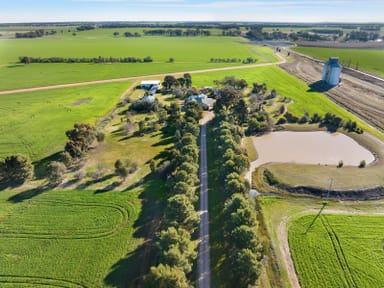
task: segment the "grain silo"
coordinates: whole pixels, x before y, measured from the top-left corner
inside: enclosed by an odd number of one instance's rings
[[[330,85],[335,86],[339,84],[340,80],[341,73],[342,67],[338,62],[339,58],[337,57],[332,57],[328,60],[330,61],[325,62],[323,69],[322,80],[327,82]]]

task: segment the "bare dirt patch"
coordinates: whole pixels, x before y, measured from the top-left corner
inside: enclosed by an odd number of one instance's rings
[[[83,104],[89,103],[93,98],[89,97],[85,98],[83,98],[76,101],[70,104],[73,106],[79,106]]]
[[[280,241],[280,250],[283,256],[283,258],[284,264],[287,270],[288,277],[292,288],[299,288],[301,287],[297,276],[293,261],[291,256],[289,244],[288,239],[287,222],[288,224],[289,217],[284,217],[278,227],[278,237]]]

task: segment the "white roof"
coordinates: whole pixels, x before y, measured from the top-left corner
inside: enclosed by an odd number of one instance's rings
[[[147,81],[143,81],[142,80],[141,85],[157,85],[161,83],[161,81],[159,80],[145,80]]]
[[[142,100],[142,101],[149,102],[154,102],[156,100],[155,96],[151,95],[147,95],[143,97]]]

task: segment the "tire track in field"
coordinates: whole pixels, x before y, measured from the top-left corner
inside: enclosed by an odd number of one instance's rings
[[[108,237],[113,235],[119,232],[122,228],[129,220],[129,211],[124,207],[120,205],[116,204],[103,204],[96,202],[86,202],[88,203],[80,202],[69,201],[55,200],[46,200],[42,201],[37,201],[34,203],[46,203],[58,205],[91,207],[95,207],[110,208],[120,215],[120,221],[113,227],[109,230],[102,232],[92,232],[89,230],[79,234],[79,232],[67,235],[62,232],[51,233],[43,232],[39,233],[33,232],[34,233],[23,232],[0,231],[0,237],[7,238],[47,239],[99,239]],[[128,203],[130,206],[132,205]]]
[[[88,288],[88,286],[79,282],[74,281],[55,278],[47,277],[30,276],[8,275],[0,275],[0,280],[1,286],[6,285],[12,285],[12,287],[15,287],[15,284],[19,284],[28,285],[36,287],[36,285],[40,286],[58,287],[63,288]]]
[[[323,226],[327,233],[329,238],[330,239],[338,261],[340,266],[343,271],[346,280],[349,286],[349,287],[353,287],[357,288],[358,287],[353,277],[353,275],[350,267],[341,244],[336,232],[333,229],[328,220],[325,216],[320,216],[321,221]]]
[[[277,228],[277,231],[279,242],[277,245],[277,250],[278,248],[282,256],[281,262],[283,267],[287,273],[289,280],[289,282],[292,288],[300,288],[300,286],[298,278],[290,251],[290,248],[288,240],[288,222],[292,219],[293,215],[289,216],[286,216],[282,218]],[[327,208],[322,214],[349,215],[365,215],[370,216],[374,215],[379,216],[384,216],[384,211],[380,210],[376,211],[356,211],[336,209],[331,209]],[[295,214],[294,216],[303,216],[309,214],[314,214],[318,213],[318,209],[308,209]]]

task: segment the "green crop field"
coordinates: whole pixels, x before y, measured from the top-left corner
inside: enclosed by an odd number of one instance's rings
[[[6,95],[0,95],[0,159],[11,154],[18,153],[29,155],[32,160],[37,160],[62,150],[66,140],[65,131],[70,128],[77,122],[86,122],[94,124],[97,117],[103,116],[114,107],[122,93],[129,87],[128,83],[120,82],[116,83],[58,89]]]
[[[239,63],[210,63],[211,58],[235,58],[243,59],[250,57],[256,58],[258,63],[273,62],[278,61],[271,49],[250,44],[245,40],[238,37],[151,37],[130,38],[120,37],[114,38],[109,36],[106,40],[102,33],[101,36],[89,37],[72,37],[33,39],[0,39],[0,73],[2,77],[0,84],[0,90],[66,83],[134,76],[146,75],[222,67],[240,65]],[[143,58],[149,55],[153,58],[155,62],[149,63],[81,64],[39,64],[17,65],[18,57],[22,56],[51,57],[57,56],[66,57],[126,57],[130,56]],[[174,63],[169,63],[169,57],[174,58]]]
[[[356,68],[356,64],[360,70],[370,72],[384,77],[384,50],[374,50],[352,49],[321,48],[305,47],[293,48],[299,52],[317,58],[328,61],[329,57],[340,57],[340,63],[344,65],[349,66],[352,68]]]
[[[308,287],[312,288],[319,287],[384,287],[384,255],[383,251],[384,227],[384,217],[372,216],[323,215],[316,218],[316,215],[307,215],[293,221],[289,228],[289,241],[291,252],[302,288]]]
[[[308,86],[303,82],[279,68],[274,66],[269,66],[267,67],[260,67],[248,69],[245,69],[193,74],[193,81],[194,85],[199,86],[213,85],[213,81],[222,79],[226,76],[234,76],[238,78],[244,78],[250,86],[254,82],[262,83],[265,82],[269,90],[276,89],[279,94],[293,100],[293,103],[288,106],[289,111],[301,117],[306,112],[312,115],[316,113],[323,115],[328,112],[338,115],[344,119],[350,119],[357,122],[359,126],[375,135],[379,137],[383,137],[383,135],[347,111],[330,100],[323,94],[310,91]]]
[[[134,281],[140,274],[141,265],[138,250],[143,241],[143,235],[142,230],[147,220],[142,208],[140,197],[156,199],[161,196],[164,184],[158,180],[149,180],[143,185],[128,191],[119,192],[97,193],[93,191],[75,190],[59,191],[41,191],[37,189],[27,190],[17,194],[8,190],[0,192],[0,287],[39,287],[43,286],[56,287],[135,287]]]

